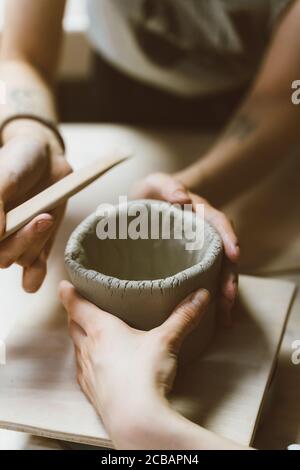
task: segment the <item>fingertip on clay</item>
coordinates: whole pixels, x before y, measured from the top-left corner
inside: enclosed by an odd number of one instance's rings
[[[66,280],[62,280],[59,285],[58,289],[59,297],[62,302],[65,300],[66,296],[66,295],[71,294],[72,290],[74,290],[74,288],[72,284]]]

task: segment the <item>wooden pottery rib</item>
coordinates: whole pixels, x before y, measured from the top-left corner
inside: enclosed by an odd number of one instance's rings
[[[128,156],[122,156],[113,154],[95,161],[91,164],[79,170],[72,173],[24,203],[7,213],[6,222],[6,232],[0,239],[2,241],[9,237],[27,224],[31,220],[38,215],[42,213],[53,209],[66,202],[68,199],[76,194],[113,168],[128,159]]]

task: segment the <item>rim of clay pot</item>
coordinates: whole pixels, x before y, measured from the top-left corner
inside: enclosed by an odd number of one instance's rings
[[[139,290],[143,287],[148,287],[152,289],[161,289],[178,286],[183,282],[209,270],[223,251],[223,244],[220,235],[212,225],[205,220],[205,228],[211,238],[209,253],[206,253],[201,261],[171,276],[165,278],[152,280],[134,280],[120,279],[116,277],[107,275],[85,267],[80,261],[80,257],[83,255],[84,251],[81,244],[87,235],[94,231],[99,220],[99,216],[97,210],[81,222],[71,235],[67,244],[65,252],[65,265],[69,270],[77,275],[90,281],[92,280],[115,289],[135,289]],[[128,206],[131,204],[144,204],[148,207],[152,204],[158,204],[169,209],[171,204],[165,201],[151,200],[128,201]]]

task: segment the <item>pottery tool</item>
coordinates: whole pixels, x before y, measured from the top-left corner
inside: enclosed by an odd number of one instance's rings
[[[42,213],[50,211],[64,203],[70,198],[82,190],[116,166],[128,159],[129,156],[112,154],[108,156],[95,161],[91,164],[76,171],[69,175],[27,201],[7,213],[6,220],[6,232],[0,239],[2,241],[16,232],[23,227],[36,216]]]

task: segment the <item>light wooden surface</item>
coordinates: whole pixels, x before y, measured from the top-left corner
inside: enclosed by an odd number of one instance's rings
[[[0,451],[3,450],[63,450],[60,442],[56,440],[43,437],[20,432],[10,431],[0,429]]]
[[[101,184],[95,183],[85,191],[84,202],[76,195],[69,206],[69,212],[59,236],[54,255],[55,258],[59,252],[58,246],[63,246],[69,234],[87,213],[95,209],[100,202],[116,202],[118,194],[126,194],[132,182],[151,171],[174,171],[190,162],[207,148],[213,140],[213,136],[203,136],[190,133],[157,132],[116,126],[65,126],[64,131],[75,168],[85,165],[88,159],[93,158],[110,150],[120,150],[132,153],[138,158],[134,161],[128,162],[120,175],[116,169],[102,180]],[[242,233],[242,245],[244,253],[245,266],[250,265],[252,271],[267,271],[286,270],[299,267],[300,238],[299,217],[295,217],[292,203],[299,190],[296,175],[297,162],[293,161],[281,176],[276,175],[272,178],[282,180],[280,185],[268,182],[256,189],[265,195],[263,202],[253,194],[245,195],[239,204],[235,204],[229,209]],[[0,289],[6,294],[0,310],[0,340],[5,339],[11,330],[18,331],[29,318],[34,319],[33,328],[38,328],[46,324],[53,328],[57,326],[59,315],[56,293],[56,279],[64,275],[61,265],[55,263],[51,266],[47,283],[37,296],[27,297],[27,302],[23,303],[23,294],[19,288],[20,275],[16,268],[0,273],[1,285]],[[281,447],[300,438],[300,415],[292,411],[299,408],[294,400],[300,387],[296,366],[289,364],[290,338],[300,339],[299,307],[294,309],[282,350],[278,376],[280,383],[277,396],[284,396],[284,401],[275,400],[273,404],[270,425],[267,417],[259,431],[259,442],[262,446],[266,444]],[[284,199],[285,212],[279,218],[275,209],[280,198]],[[288,424],[283,428],[279,423],[281,414],[288,417]],[[260,222],[258,230],[253,230],[253,222],[257,216]],[[268,199],[273,198],[274,206],[271,212],[268,206]],[[283,384],[284,380],[291,381],[291,386]],[[40,308],[41,300],[46,298],[47,302],[43,301],[43,309]],[[264,235],[261,240],[257,235],[261,231]],[[15,308],[22,302],[22,310]],[[283,362],[289,366],[283,370]],[[282,237],[282,232],[286,233],[287,237]],[[274,236],[270,240],[270,231]],[[16,275],[19,280],[16,286]],[[273,187],[277,188],[276,194]]]
[[[193,421],[242,444],[249,446],[252,442],[262,404],[271,376],[294,290],[293,284],[282,281],[242,277],[240,288],[241,305],[238,311],[235,327],[231,329],[219,328],[211,346],[203,356],[188,366],[179,370],[172,401],[177,410]],[[14,333],[8,338],[7,347],[8,362],[0,371],[0,427],[55,438],[102,446],[112,445],[98,416],[77,385],[73,348],[67,334],[65,316],[55,297],[53,308],[57,318],[52,317],[53,325],[45,324],[36,329],[34,316],[16,326]],[[40,312],[52,300],[45,295],[39,301]],[[23,302],[14,302],[14,309],[21,313],[26,300],[24,295]]]

